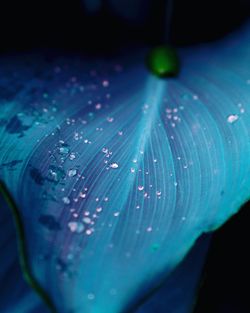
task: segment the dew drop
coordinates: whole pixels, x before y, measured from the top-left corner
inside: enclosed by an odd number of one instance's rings
[[[102,83],[103,87],[108,87],[109,85],[109,81],[108,80],[104,80]]]
[[[70,169],[68,172],[68,176],[70,177],[74,177],[77,173],[77,170],[75,169]]]
[[[74,160],[76,157],[75,153],[71,153],[69,157],[70,160]]]
[[[86,199],[86,193],[81,192],[80,191],[79,196],[84,199],[85,197]]]
[[[144,186],[140,186],[142,185],[138,186],[138,190],[141,191],[145,190],[144,189]]]
[[[95,109],[98,110],[100,110],[102,106],[101,105],[100,103],[99,103],[95,105]]]
[[[239,116],[236,114],[232,114],[228,116],[227,121],[231,124],[235,122],[239,119]]]
[[[108,148],[105,148],[105,146],[102,150],[103,153],[107,154],[108,152]]]
[[[68,204],[70,204],[70,199],[67,197],[63,197],[62,199],[63,203]]]
[[[92,234],[93,231],[91,229],[87,229],[89,230],[86,230],[86,233],[88,236]]]
[[[88,217],[84,217],[83,220],[84,223],[89,224],[91,223],[91,219]]]
[[[109,166],[113,169],[116,169],[120,166],[116,163],[113,163]]]
[[[114,118],[112,117],[107,117],[107,121],[110,123],[112,123],[114,120]]]
[[[83,224],[79,222],[71,221],[73,222],[69,222],[68,225],[69,228],[71,232],[74,232],[79,233],[83,232],[84,228],[85,228]]]
[[[60,147],[59,150],[60,154],[68,154],[69,152],[69,148],[65,147]]]
[[[89,300],[94,300],[95,299],[95,295],[93,293],[89,293],[87,297],[88,297]]]

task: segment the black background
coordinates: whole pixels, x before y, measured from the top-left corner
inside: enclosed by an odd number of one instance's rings
[[[163,39],[164,11],[163,7],[165,0],[151,0],[150,12],[147,17],[145,22],[140,24],[131,23],[114,15],[105,0],[101,12],[91,16],[86,12],[80,0],[9,0],[0,0],[0,49],[1,53],[13,51],[26,51],[32,49],[45,49],[52,48],[77,51],[89,52],[112,53],[131,43],[158,43]],[[229,1],[225,0],[174,0],[174,11],[172,16],[171,41],[176,44],[180,45],[213,40],[220,37],[239,26],[250,14],[250,0]]]
[[[108,5],[104,5],[102,11],[95,15],[90,15],[85,12],[80,0],[53,0],[33,1],[9,0],[0,2],[0,53],[5,54],[27,51],[56,49],[56,51],[71,51],[79,53],[98,53],[113,54],[129,44],[152,44],[161,42],[163,37],[162,28],[164,21],[164,16],[162,8],[162,0],[152,2],[151,12],[144,23],[140,24],[132,23],[114,15]],[[231,219],[226,225],[216,232],[209,252],[209,256],[205,266],[203,278],[195,313],[245,313],[250,312],[250,297],[249,293],[250,273],[249,241],[250,223],[250,205],[246,204],[238,215]],[[171,42],[178,45],[187,45],[214,40],[227,34],[241,25],[250,15],[250,1],[244,0],[235,1],[217,0],[176,0],[172,21]]]
[[[250,229],[250,202],[243,206],[238,214],[234,216],[221,228],[214,233],[207,260],[204,268],[202,280],[194,313],[250,313],[250,297],[249,293],[250,287],[250,255],[249,251]]]

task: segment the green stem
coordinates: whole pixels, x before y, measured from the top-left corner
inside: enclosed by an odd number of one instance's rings
[[[49,296],[36,279],[33,275],[29,261],[26,247],[25,232],[20,213],[14,200],[4,183],[0,180],[0,193],[3,197],[3,198],[10,209],[14,220],[17,236],[17,241],[19,260],[21,269],[25,280],[40,297],[48,307],[52,313],[57,313],[55,306]]]

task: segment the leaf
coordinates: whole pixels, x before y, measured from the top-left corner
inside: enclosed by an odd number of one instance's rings
[[[210,243],[211,235],[207,235],[200,238],[196,243],[187,256],[167,278],[164,283],[145,299],[141,306],[138,308],[137,313],[152,313],[150,312],[159,313],[165,312],[174,313],[182,313],[191,312],[195,305],[196,291],[197,293],[198,286],[197,282],[199,282],[201,273]]]
[[[234,214],[249,197],[250,192],[249,97],[250,28],[248,26],[238,34],[210,46],[181,51],[182,71],[178,79],[161,80],[148,74],[142,61],[144,52],[123,60],[124,71],[116,60],[109,62],[98,62],[70,60],[58,60],[50,65],[38,58],[30,59],[25,67],[16,61],[14,73],[11,61],[2,60],[2,86],[8,89],[7,97],[1,101],[0,156],[1,172],[0,176],[11,192],[20,209],[25,229],[32,272],[42,286],[51,296],[59,312],[78,312],[105,313],[122,312],[141,299],[159,284],[163,278],[170,274],[183,259],[199,236],[218,227]],[[25,86],[16,95],[14,86],[26,82]]]
[[[0,258],[1,262],[0,273],[0,288],[1,292],[0,299],[0,311],[6,313],[44,313],[48,312],[47,309],[39,298],[24,280],[19,263],[16,241],[16,231],[12,219],[11,212],[1,192],[0,194],[0,239]]]

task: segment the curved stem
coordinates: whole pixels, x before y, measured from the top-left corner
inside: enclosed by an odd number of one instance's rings
[[[30,264],[28,258],[28,253],[27,253],[24,227],[22,221],[19,211],[15,202],[4,183],[0,180],[0,193],[11,211],[14,221],[16,229],[17,235],[17,241],[19,260],[21,269],[25,280],[40,297],[48,307],[52,313],[58,313],[50,297],[35,278],[33,275]]]

